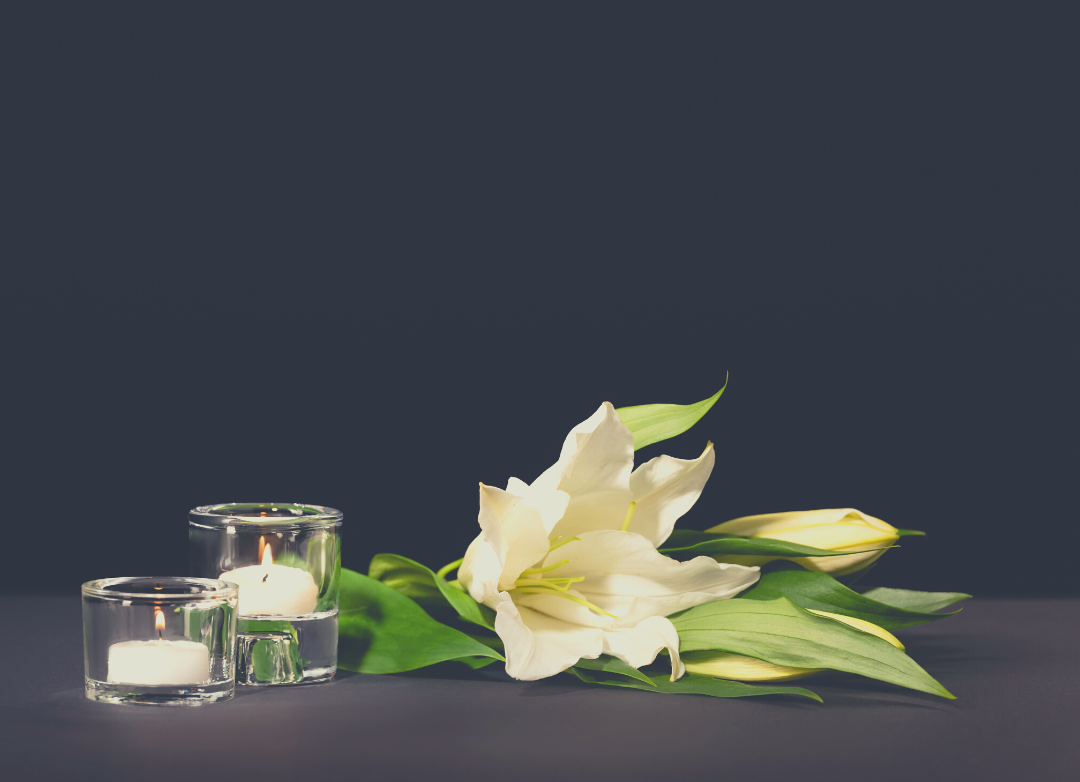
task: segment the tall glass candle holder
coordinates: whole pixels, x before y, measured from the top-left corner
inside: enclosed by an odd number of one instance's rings
[[[85,695],[92,700],[113,703],[167,705],[194,705],[231,699],[234,693],[238,587],[225,581],[196,578],[166,577],[131,577],[94,580],[82,585],[84,645]]]
[[[189,558],[192,573],[236,583],[240,589],[239,606],[237,683],[252,685],[269,685],[311,683],[331,680],[337,668],[338,608],[341,511],[322,506],[290,503],[227,503],[197,507],[189,512]]]

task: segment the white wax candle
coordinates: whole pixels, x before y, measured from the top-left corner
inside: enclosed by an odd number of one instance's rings
[[[272,564],[260,564],[223,572],[219,578],[240,585],[238,611],[241,616],[273,615],[278,616],[299,616],[314,612],[318,598],[318,588],[311,574],[298,568]]]
[[[109,646],[107,682],[137,685],[187,685],[208,683],[210,676],[210,664],[209,649],[201,643],[189,641],[157,640],[147,641],[125,641]]]

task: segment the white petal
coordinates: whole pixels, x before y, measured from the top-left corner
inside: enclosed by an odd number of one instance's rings
[[[540,562],[548,552],[549,544],[544,517],[559,519],[569,500],[568,496],[559,492],[538,493],[541,499],[522,498],[496,488],[481,485],[479,521],[485,537],[503,564],[497,587],[499,591],[510,589],[523,570]]]
[[[539,511],[546,533],[549,534],[565,513],[570,498],[567,493],[542,487],[532,487],[520,480],[512,477],[508,480],[507,492],[519,496]]]
[[[498,556],[500,561],[504,561],[509,544],[502,531],[502,519],[521,501],[521,497],[481,483],[479,491],[479,506],[478,521],[486,538],[493,548]]]
[[[697,501],[714,467],[715,455],[711,442],[700,457],[694,460],[683,460],[664,455],[659,456],[637,468],[630,476],[630,487],[633,500],[636,506],[629,530],[642,535],[658,547],[669,537],[677,520],[687,512]]]
[[[571,431],[564,442],[559,461],[540,476],[532,485],[533,489],[561,490],[570,494],[570,502],[562,519],[551,532],[557,536],[571,536],[595,529],[620,529],[630,502],[630,475],[633,464],[633,436],[610,404],[606,401],[591,417]]]
[[[504,566],[482,531],[468,548],[458,571],[458,578],[475,600],[493,607],[497,604],[498,584]]]
[[[635,533],[615,531],[598,531],[581,534],[581,540],[572,542],[551,553],[544,564],[552,564],[560,558],[571,560],[557,571],[560,577],[585,577],[575,587],[587,600],[618,617],[616,627],[632,627],[647,616],[663,616],[707,602],[732,597],[755,583],[759,577],[758,569],[719,563],[708,557],[699,557],[681,563],[659,553],[647,539]]]
[[[575,664],[580,658],[595,659],[603,650],[603,630],[573,625],[524,607],[518,608],[505,592],[496,610],[495,629],[505,646],[506,670],[509,675],[519,680],[534,680],[552,676]]]
[[[506,489],[507,492],[522,497],[529,496],[530,492],[530,486],[523,481],[515,477],[511,477],[508,481]]]
[[[612,629],[615,625],[613,618],[595,612],[578,602],[552,594],[515,594],[514,598],[517,605],[526,607],[539,612],[572,624],[605,629]],[[583,594],[570,588],[563,594],[586,600]]]
[[[685,668],[679,657],[679,637],[673,624],[666,618],[655,616],[644,619],[633,628],[622,628],[604,632],[604,653],[614,655],[636,669],[653,662],[660,650],[665,648],[669,651],[672,668],[671,681],[675,681],[685,673]]]

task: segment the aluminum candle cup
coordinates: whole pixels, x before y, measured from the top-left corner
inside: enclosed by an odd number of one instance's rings
[[[239,587],[238,656],[237,683],[254,685],[313,683],[331,679],[337,668],[338,608],[341,512],[324,506],[288,503],[229,503],[197,507],[189,512],[189,561],[192,574],[236,583]]]
[[[170,705],[194,705],[231,699],[234,693],[238,586],[219,580],[173,577],[131,577],[93,580],[82,585],[85,690],[86,698],[111,703]]]

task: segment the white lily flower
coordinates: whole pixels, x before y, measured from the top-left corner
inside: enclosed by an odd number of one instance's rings
[[[733,596],[758,581],[758,568],[719,563],[704,556],[680,563],[657,552],[678,519],[694,505],[715,464],[711,442],[699,459],[683,460],[661,455],[633,471],[633,437],[610,403],[604,403],[595,414],[572,430],[565,440],[559,460],[530,485],[511,477],[506,491],[481,484],[479,519],[482,533],[472,542],[459,569],[459,580],[476,600],[496,610],[495,629],[505,645],[508,674],[527,681],[552,676],[585,659],[611,654],[635,668],[651,663],[662,649],[669,650],[673,681],[683,674],[677,631],[665,616],[700,604]]]

